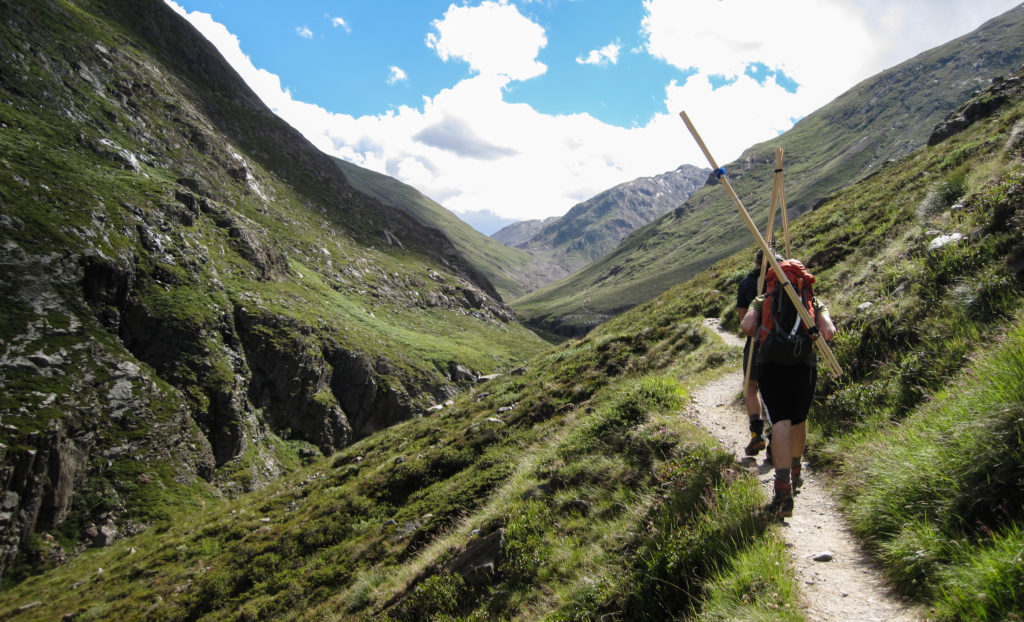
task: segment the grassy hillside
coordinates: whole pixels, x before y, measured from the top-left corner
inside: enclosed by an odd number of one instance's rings
[[[36,602],[18,615],[23,619],[46,619],[74,612],[78,619],[367,619],[424,620],[447,615],[481,619],[578,619],[596,611],[632,611],[638,619],[663,619],[699,606],[711,578],[733,573],[733,556],[743,552],[761,577],[750,589],[759,611],[795,606],[793,585],[779,561],[785,553],[759,509],[761,498],[756,478],[737,472],[728,455],[712,447],[708,437],[675,414],[687,399],[686,383],[699,382],[738,357],[695,320],[681,322],[671,306],[645,316],[643,326],[627,322],[585,341],[569,344],[534,359],[523,375],[508,375],[456,399],[455,405],[431,416],[399,424],[253,494],[213,505],[186,520],[164,523],[135,538],[84,556],[0,595],[0,611]]]
[[[644,304],[620,315],[585,336],[539,354],[520,372],[502,376],[456,398],[452,406],[382,431],[261,490],[230,501],[210,501],[205,509],[80,557],[0,593],[0,612],[15,612],[20,620],[77,619],[521,620],[674,619],[802,619],[797,592],[776,527],[765,520],[759,483],[679,414],[691,389],[738,363],[739,354],[701,326],[701,317],[717,317],[735,329],[734,289],[748,267],[751,250],[746,248]],[[1020,404],[1024,371],[1024,97],[1014,99],[936,146],[922,148],[836,195],[794,225],[795,254],[811,265],[840,330],[833,347],[846,375],[832,379],[822,367],[808,450],[816,466],[831,472],[860,537],[906,596],[934,608],[936,620],[1012,620],[1024,607],[1024,576],[1019,558],[1024,530],[1024,468]],[[956,232],[964,236],[941,247],[932,241]]]
[[[775,147],[785,148],[785,195],[793,217],[809,210],[836,191],[880,169],[887,161],[899,159],[926,142],[937,122],[978,90],[985,87],[992,77],[1013,73],[1024,61],[1024,7],[1017,7],[968,35],[920,55],[863,82],[804,119],[776,139],[749,148],[738,160],[724,165],[734,187],[759,226],[765,227],[772,186]],[[634,306],[699,273],[702,269],[748,245],[750,237],[727,194],[717,184],[697,192],[682,210],[667,215],[628,237],[616,250],[569,277],[514,301],[514,309],[530,324],[567,335],[581,334],[614,314]],[[725,119],[692,119],[699,129]],[[680,121],[681,137],[687,134]]]
[[[442,230],[466,259],[492,282],[505,300],[511,300],[568,275],[613,250],[619,241],[634,229],[675,208],[689,197],[706,179],[708,170],[687,165],[656,177],[639,179],[617,186],[577,205],[562,217],[513,225],[492,237],[482,235],[446,209],[410,186],[390,177],[335,158],[336,163],[352,185],[385,204],[408,212],[424,224]],[[506,245],[498,241],[504,236],[518,236],[527,228],[537,228],[518,244]]]
[[[352,188],[327,157],[267,109],[198,33],[161,1],[42,1],[4,3],[0,23],[0,206],[0,385],[0,573],[12,564],[27,569],[54,562],[83,544],[105,544],[221,496],[256,488],[316,455],[330,453],[374,431],[415,415],[468,385],[458,370],[487,373],[514,368],[546,344],[524,329],[444,235]]]
[[[547,282],[534,272],[533,258],[521,249],[512,248],[478,232],[449,211],[410,186],[391,177],[374,172],[339,159],[334,160],[353,186],[387,205],[405,210],[424,224],[444,232],[463,256],[478,270],[488,278],[505,300],[511,300]]]

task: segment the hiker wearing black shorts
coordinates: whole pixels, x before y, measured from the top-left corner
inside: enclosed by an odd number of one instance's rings
[[[745,449],[746,456],[754,456],[767,446],[764,434],[764,423],[761,410],[761,399],[758,392],[758,382],[755,374],[751,373],[747,382],[744,394],[744,401],[748,415],[751,438]],[[754,269],[743,278],[738,286],[736,307],[738,316],[741,324],[748,310],[750,304],[760,293],[757,288],[763,256],[763,251],[759,249],[755,253]],[[747,369],[750,347],[754,348],[756,357],[757,346],[755,339],[748,339],[743,350],[743,375],[747,379]]]
[[[817,361],[812,342],[820,336],[829,340],[835,335],[835,328],[827,308],[814,300],[810,285],[816,280],[798,260],[781,261],[782,268],[815,321],[815,331],[806,329],[772,271],[767,281],[767,293],[753,300],[740,326],[746,334],[756,338],[760,345],[755,369],[761,394],[772,417],[772,461],[775,472],[774,497],[768,509],[783,516],[791,516],[793,509],[793,490],[801,485],[801,458],[806,440],[806,419],[813,399],[817,375]]]

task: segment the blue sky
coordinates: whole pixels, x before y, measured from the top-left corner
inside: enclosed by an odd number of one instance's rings
[[[165,0],[210,39],[267,105],[324,151],[410,183],[486,234],[512,221],[561,215],[575,204],[621,182],[665,172],[685,163],[707,165],[676,114],[685,108],[719,162],[730,162],[746,147],[771,138],[866,77],[967,32],[1016,4],[1007,0],[641,0],[298,0]]]
[[[188,10],[209,13],[238,37],[254,65],[280,76],[283,84],[297,100],[316,103],[327,109],[357,116],[373,115],[402,106],[420,107],[424,95],[431,96],[473,74],[466,62],[442,60],[425,42],[434,22],[442,17],[452,2],[425,0],[309,0],[291,3],[277,1],[183,0],[179,4]],[[643,47],[640,23],[644,15],[643,3],[618,0],[558,0],[517,4],[521,15],[544,28],[546,43],[536,57],[548,70],[535,78],[510,84],[506,90],[506,101],[528,104],[544,114],[588,113],[607,123],[624,127],[643,124],[664,108],[663,89],[672,79],[683,80],[688,74],[648,55],[628,52]],[[588,63],[590,52],[611,45],[619,47],[615,64],[599,53]],[[393,79],[391,67],[400,68],[402,79]]]

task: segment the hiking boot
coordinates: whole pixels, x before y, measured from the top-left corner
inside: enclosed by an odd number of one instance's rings
[[[798,492],[798,489],[802,487],[804,481],[801,475],[800,468],[796,468],[792,470],[792,487],[794,495]]]
[[[772,463],[772,446],[769,441],[765,449],[765,461],[768,463]]]
[[[750,442],[748,444],[745,448],[745,452],[747,456],[753,456],[755,455],[767,446],[765,438],[761,435],[756,433],[752,433]]]
[[[792,485],[788,483],[784,484],[776,481],[773,500],[767,507],[768,512],[780,517],[791,517],[793,514],[794,502]]]

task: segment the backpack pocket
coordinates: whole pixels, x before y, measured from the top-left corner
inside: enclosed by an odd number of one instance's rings
[[[816,365],[816,358],[812,341],[809,335],[801,329],[792,337],[778,332],[768,335],[758,350],[757,359],[759,364],[767,363],[788,366],[803,364],[808,365]]]

